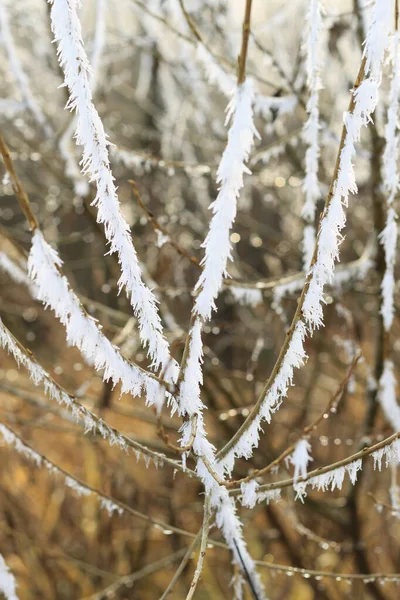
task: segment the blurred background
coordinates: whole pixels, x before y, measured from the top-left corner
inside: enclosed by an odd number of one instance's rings
[[[210,219],[209,204],[217,195],[216,171],[226,140],[224,89],[235,81],[236,59],[240,49],[244,1],[185,0],[186,16],[178,0],[85,0],[81,13],[85,45],[93,66],[94,100],[110,139],[111,162],[124,214],[128,221],[147,283],[154,289],[173,356],[181,359],[205,237]],[[85,433],[32,383],[27,372],[2,350],[0,354],[0,419],[41,454],[97,490],[119,500],[141,514],[108,515],[95,495],[80,498],[55,475],[37,467],[0,440],[0,550],[17,580],[20,599],[160,598],[192,540],[184,532],[197,533],[202,520],[202,487],[167,465],[158,470]],[[302,276],[303,189],[305,144],[301,136],[307,99],[304,48],[306,1],[254,0],[247,72],[257,91],[256,124],[260,137],[250,159],[251,176],[246,177],[231,238],[234,260],[229,266],[230,278],[218,300],[218,310],[204,330],[205,355],[203,396],[210,439],[220,448],[235,432],[257,398],[273,366],[295,310]],[[73,141],[74,115],[64,109],[67,97],[50,30],[49,5],[43,0],[0,1],[0,127],[46,239],[56,246],[64,262],[64,271],[86,308],[126,356],[146,368],[148,364],[127,299],[116,290],[120,271],[114,255],[108,256],[103,230],[96,222],[93,186],[79,173],[80,150]],[[326,408],[359,349],[363,355],[350,379],[336,412],[323,421],[311,437],[313,468],[335,462],[392,433],[377,406],[373,381],[382,368],[382,321],[380,313],[381,250],[376,251],[376,236],[383,228],[385,204],[380,177],[380,161],[390,79],[386,70],[373,127],[363,133],[355,165],[360,194],[351,198],[338,278],[326,296],[325,326],[307,341],[308,364],[296,374],[294,387],[266,431],[251,464],[237,463],[238,477],[273,460]],[[399,585],[368,575],[400,572],[396,468],[375,472],[372,460],[366,462],[357,486],[330,493],[310,492],[302,505],[288,487],[279,502],[240,511],[251,555],[264,563],[259,570],[271,600],[396,599]],[[159,437],[156,414],[139,398],[126,397],[85,364],[78,350],[66,346],[63,326],[33,298],[28,285],[14,281],[6,267],[6,256],[24,271],[31,236],[6,175],[0,186],[0,301],[2,321],[62,386],[120,431],[158,451],[174,456]],[[320,212],[332,176],[342,123],[361,58],[361,45],[370,16],[370,2],[326,1],[321,48],[321,154],[319,175],[324,194],[317,206]],[[231,554],[218,544],[220,533],[213,527],[197,598],[216,600],[233,597]],[[196,563],[190,560],[170,597],[185,599]],[[161,417],[171,440],[178,440],[180,421],[166,413]],[[396,315],[392,335],[392,360],[399,365],[399,323]],[[281,572],[276,564],[322,572],[316,575]],[[282,464],[280,473],[270,474],[268,481],[286,479],[292,467]],[[204,60],[193,30],[201,33],[202,44],[211,54]],[[135,179],[144,206],[134,196],[129,179]],[[335,576],[361,573],[359,580]],[[127,581],[120,578],[133,572],[138,578]]]

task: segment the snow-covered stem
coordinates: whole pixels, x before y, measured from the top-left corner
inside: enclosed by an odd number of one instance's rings
[[[78,348],[88,364],[94,366],[96,370],[104,370],[103,377],[105,381],[111,379],[116,386],[120,381],[122,388],[122,393],[129,393],[133,396],[140,396],[143,392],[148,405],[155,405],[159,410],[163,403],[165,395],[169,396],[160,380],[154,375],[147,372],[133,363],[123,358],[120,352],[104,335],[98,322],[87,314],[76,295],[71,289],[68,281],[61,271],[62,262],[56,251],[47,243],[40,231],[36,230],[33,235],[32,244],[28,260],[28,266],[29,274],[37,289],[37,298],[46,306],[51,308],[66,330],[67,343]]]
[[[215,448],[207,439],[203,414],[204,406],[200,396],[200,389],[202,382],[202,371],[203,351],[201,335],[203,323],[210,318],[226,272],[227,261],[230,257],[230,229],[236,215],[236,205],[240,190],[243,186],[243,174],[249,170],[245,167],[253,143],[254,135],[258,135],[255,129],[252,110],[253,94],[251,81],[245,81],[245,69],[252,1],[246,0],[241,57],[239,61],[238,84],[234,95],[228,107],[227,122],[232,121],[228,134],[228,139],[217,174],[217,181],[221,184],[217,198],[212,205],[213,213],[209,231],[204,243],[205,256],[202,262],[203,269],[195,288],[197,293],[192,312],[189,330],[184,350],[178,382],[179,387],[178,408],[180,415],[187,419],[182,428],[181,446],[186,446],[191,434],[191,421],[197,415],[197,429],[192,449],[197,459],[196,472],[202,479],[211,509],[215,511],[217,524],[233,554],[234,561],[247,575],[259,598],[265,598],[263,587],[256,571],[254,562],[249,554],[243,537],[242,524],[236,513],[235,503],[229,496],[225,485],[223,469],[216,463]]]
[[[192,446],[192,450],[197,459],[196,471],[204,484],[206,493],[210,499],[210,508],[216,512],[216,522],[233,554],[235,563],[242,568],[243,564],[261,599],[265,597],[262,586],[255,569],[255,564],[247,550],[242,531],[242,525],[237,515],[234,501],[230,499],[226,487],[223,470],[216,461],[215,454],[215,448],[207,439],[203,414],[204,407],[200,395],[200,387],[202,383],[202,370],[203,350],[201,336],[203,321],[201,317],[192,314],[190,326],[181,366],[181,378],[178,382],[179,386],[178,409],[181,416],[187,419],[181,429],[182,435],[180,442],[183,447],[187,445],[192,433],[192,423],[195,415],[197,419],[196,435]]]
[[[47,397],[70,410],[75,421],[83,426],[86,433],[99,436],[108,442],[110,446],[116,446],[125,451],[132,449],[138,456],[142,455],[149,458],[156,464],[168,463],[175,469],[181,470],[183,466],[178,462],[170,459],[163,454],[153,451],[118,431],[81,404],[76,398],[65,390],[48,374],[29,351],[13,336],[0,319],[0,346],[12,355],[19,366],[23,365],[28,371],[30,377],[35,386],[42,386]],[[186,469],[187,476],[192,476],[196,475],[191,471]]]
[[[306,61],[307,83],[309,91],[309,96],[307,107],[308,118],[304,125],[302,136],[307,146],[305,158],[305,177],[303,183],[303,191],[305,195],[305,201],[302,212],[305,225],[303,237],[303,262],[305,271],[309,268],[314,250],[316,234],[314,224],[316,208],[316,203],[321,194],[318,178],[318,166],[320,153],[319,140],[319,93],[322,86],[320,78],[320,57],[321,53],[320,38],[322,27],[322,0],[309,0],[309,5],[307,13],[307,22],[308,32],[306,44]]]
[[[399,144],[398,122],[399,116],[400,72],[399,33],[397,29],[393,35],[392,66],[392,78],[389,97],[389,104],[385,134],[385,149],[383,155],[383,185],[387,200],[387,215],[385,228],[380,234],[379,238],[384,249],[386,269],[381,283],[382,299],[381,311],[385,331],[390,331],[393,322],[394,312],[394,272],[398,234],[396,221],[397,215],[393,207],[394,199],[399,189],[399,174],[398,170]]]
[[[47,243],[41,232],[27,195],[17,176],[8,148],[0,134],[0,149],[15,192],[26,217],[33,230],[32,245],[28,260],[29,275],[35,287],[35,296],[53,310],[66,329],[68,343],[78,347],[87,362],[98,370],[104,370],[103,380],[111,379],[115,385],[121,382],[123,392],[130,393],[134,396],[139,396],[144,392],[147,404],[156,406],[160,411],[166,396],[172,401],[170,394],[166,390],[166,384],[150,373],[123,358],[120,352],[105,336],[96,320],[88,315],[76,295],[71,289],[68,281],[61,271],[62,262],[56,251]],[[176,376],[175,362],[170,358],[162,373],[165,380]]]
[[[203,270],[196,284],[197,295],[194,306],[194,312],[207,321],[211,316],[211,312],[215,309],[215,301],[222,286],[223,279],[227,274],[227,263],[231,256],[230,231],[236,216],[237,202],[243,183],[243,175],[250,172],[246,165],[254,140],[254,136],[259,136],[254,126],[252,105],[253,99],[252,82],[248,80],[238,86],[227,109],[226,124],[232,121],[228,134],[228,140],[217,173],[217,182],[220,186],[217,198],[210,206],[213,212],[208,234],[203,244],[205,255],[202,261]]]
[[[14,44],[12,33],[10,28],[8,14],[6,4],[6,0],[0,0],[0,32],[1,36],[0,40],[4,47],[9,60],[10,68],[18,87],[23,102],[41,127],[45,133],[47,137],[51,137],[53,132],[33,94],[30,85],[29,80],[23,68]]]
[[[346,219],[345,208],[351,193],[356,193],[357,189],[352,161],[355,154],[355,143],[359,141],[361,126],[367,126],[375,109],[381,76],[381,66],[387,44],[392,15],[389,6],[382,11],[379,0],[375,6],[374,18],[366,40],[365,51],[352,94],[348,111],[344,115],[344,124],[334,172],[323,215],[319,225],[317,241],[309,271],[290,327],[270,377],[254,408],[241,426],[219,454],[219,458],[224,459],[225,468],[230,472],[233,468],[235,457],[251,458],[254,448],[258,445],[262,420],[270,421],[272,413],[278,409],[287,393],[293,379],[294,370],[302,366],[307,358],[304,347],[305,338],[323,324],[324,287],[333,280],[335,263],[339,257],[339,245],[342,239],[341,232],[345,225]],[[375,52],[379,59],[375,59]]]
[[[2,555],[0,553],[0,590],[4,596],[6,600],[18,600],[18,596],[16,590],[17,587],[15,579],[12,573],[6,563]]]
[[[379,461],[384,457],[386,458],[386,466],[393,463],[396,464],[400,463],[400,432],[396,432],[383,440],[373,445],[364,447],[362,450],[336,462],[313,470],[308,472],[306,476],[299,476],[296,481],[292,478],[260,485],[258,489],[259,492],[275,490],[293,486],[304,482],[318,483],[317,477],[333,473],[343,467],[348,467],[352,464],[360,465],[357,470],[361,470],[361,464],[367,456],[372,456],[374,459],[374,463],[379,465]],[[242,492],[241,488],[235,488],[228,493],[233,496],[240,496]],[[330,480],[325,477],[325,482]]]
[[[65,77],[65,82],[70,94],[67,108],[77,113],[77,125],[75,136],[77,144],[83,146],[82,169],[96,185],[97,193],[94,202],[97,208],[97,220],[104,225],[106,237],[110,245],[110,254],[116,253],[121,267],[121,276],[118,283],[120,290],[125,287],[139,325],[141,340],[147,348],[154,369],[162,369],[166,379],[173,381],[177,374],[177,366],[170,356],[168,345],[163,335],[161,322],[153,294],[143,282],[136,252],[131,237],[129,227],[122,214],[113,175],[110,166],[107,137],[103,124],[93,103],[91,82],[92,72],[87,55],[84,48],[78,11],[78,0],[49,0],[51,7],[51,24],[57,45],[59,62]]]
[[[87,196],[90,190],[89,184],[87,180],[81,172],[74,150],[73,136],[77,126],[77,117],[73,116],[59,141],[59,151],[65,162],[65,175],[73,182],[75,195],[82,197]],[[93,96],[97,90],[99,79],[100,66],[106,38],[105,33],[106,27],[105,16],[106,4],[107,0],[96,0],[96,8],[95,31],[93,42],[93,48],[91,57],[92,67],[92,76],[91,80],[92,92]]]

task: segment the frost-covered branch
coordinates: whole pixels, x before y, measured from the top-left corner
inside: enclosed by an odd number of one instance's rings
[[[383,372],[379,381],[378,394],[377,398],[385,415],[386,420],[393,428],[396,431],[400,430],[400,407],[396,398],[396,391],[397,383],[394,371],[394,365],[391,359],[385,359]]]
[[[386,269],[382,283],[382,305],[381,309],[385,330],[389,331],[393,322],[394,310],[394,271],[397,243],[397,216],[393,206],[394,199],[399,189],[399,174],[398,170],[399,146],[398,120],[399,116],[400,74],[399,32],[395,31],[392,42],[393,46],[392,65],[393,71],[390,91],[387,123],[385,127],[385,149],[383,155],[383,184],[387,199],[387,218],[385,227],[380,236],[380,240],[384,248],[385,254]]]
[[[256,572],[254,563],[248,551],[243,537],[242,524],[236,513],[235,502],[229,497],[227,489],[223,485],[223,470],[215,461],[215,447],[207,440],[203,414],[204,406],[200,396],[200,389],[202,381],[203,346],[201,337],[203,322],[210,319],[212,310],[215,309],[215,300],[222,286],[231,249],[229,236],[231,227],[236,215],[236,203],[240,190],[243,186],[243,174],[248,171],[246,165],[256,131],[254,126],[252,110],[253,94],[251,82],[245,80],[245,69],[251,10],[251,1],[247,0],[245,10],[242,47],[239,64],[237,89],[228,107],[227,123],[232,119],[227,142],[218,171],[217,178],[220,188],[216,201],[212,205],[213,215],[205,242],[205,256],[202,262],[203,269],[195,287],[197,293],[192,312],[192,317],[182,360],[179,382],[178,408],[180,415],[187,419],[182,428],[181,446],[187,446],[191,433],[191,423],[195,415],[197,416],[197,430],[192,449],[197,458],[196,471],[202,480],[212,508],[216,514],[216,522],[233,554],[234,562],[245,570],[260,598],[264,598],[263,586]]]
[[[163,335],[161,321],[157,310],[156,301],[152,293],[143,282],[140,268],[128,225],[122,214],[110,165],[108,147],[109,143],[101,120],[92,100],[92,89],[91,84],[92,70],[84,48],[78,11],[78,0],[49,0],[51,5],[51,18],[52,28],[57,44],[59,61],[65,76],[65,83],[69,90],[70,95],[67,107],[77,113],[76,143],[83,146],[82,171],[96,184],[97,192],[94,202],[97,208],[97,221],[104,224],[106,237],[110,245],[109,253],[117,253],[122,272],[119,281],[120,290],[125,287],[139,324],[140,336],[148,351],[154,369],[163,369],[166,379],[173,380],[177,372],[175,363],[170,356],[167,343]]]
[[[253,94],[251,81],[246,81],[237,87],[233,97],[227,108],[226,125],[232,120],[228,135],[228,140],[217,173],[217,182],[220,186],[217,198],[210,206],[213,213],[208,234],[203,245],[205,249],[205,254],[202,264],[204,268],[196,284],[197,296],[195,301],[194,310],[199,316],[206,320],[210,318],[212,310],[215,310],[215,300],[222,286],[223,277],[227,276],[227,263],[231,256],[231,243],[229,237],[231,228],[236,216],[237,202],[240,191],[243,186],[243,177],[245,173],[250,173],[246,165],[254,140],[254,136],[258,136],[254,125],[252,108]]]
[[[130,448],[135,452],[138,460],[142,454],[146,461],[151,459],[156,464],[169,463],[176,469],[182,469],[181,465],[162,454],[152,451],[145,446],[117,431],[84,406],[73,396],[64,390],[41,366],[35,359],[32,354],[25,349],[8,330],[0,319],[0,345],[3,349],[12,354],[18,365],[23,365],[27,370],[34,385],[43,387],[46,395],[51,399],[70,410],[76,422],[80,422],[87,433],[100,436],[112,446],[116,446],[125,451]],[[188,476],[195,475],[190,470],[186,469]]]
[[[32,244],[28,260],[29,275],[35,287],[35,297],[43,302],[46,307],[50,306],[66,329],[68,343],[78,347],[87,362],[98,370],[104,370],[103,380],[111,379],[115,385],[121,382],[123,391],[138,397],[144,392],[147,404],[156,406],[160,410],[166,397],[173,403],[172,396],[166,391],[165,386],[155,375],[150,374],[133,363],[123,358],[119,351],[105,336],[96,320],[88,315],[76,295],[71,289],[68,281],[61,271],[62,262],[56,251],[46,242],[39,228],[38,222],[34,214],[28,197],[16,174],[12,160],[7,147],[0,133],[0,151],[13,184],[13,188],[28,221],[33,230]],[[174,366],[171,357],[163,373],[166,380]]]
[[[256,469],[249,475],[242,479],[230,481],[227,485],[229,488],[248,483],[275,470],[284,461],[288,461],[295,465],[300,463],[298,460],[292,461],[297,449],[297,458],[304,458],[309,449],[308,442],[309,437],[318,429],[319,425],[331,415],[336,414],[338,405],[341,400],[355,369],[361,358],[361,354],[357,354],[353,359],[349,368],[345,376],[342,380],[323,411],[312,422],[304,428],[302,433],[295,442],[291,444],[275,459],[266,466],[261,469]]]
[[[299,476],[297,479],[291,478],[266,484],[259,485],[257,489],[257,493],[268,492],[279,490],[296,485],[301,492],[300,496],[304,494],[306,486],[309,485],[320,490],[325,491],[329,488],[333,489],[337,488],[341,489],[345,474],[348,473],[351,482],[353,486],[356,480],[357,472],[361,470],[363,461],[366,457],[371,456],[374,460],[374,468],[381,470],[383,458],[387,467],[392,464],[400,464],[400,432],[396,432],[383,440],[371,446],[366,446],[360,451],[332,464],[309,471],[305,476]],[[241,488],[236,488],[230,491],[230,495],[235,496],[240,496],[243,492]],[[306,485],[299,487],[302,483]]]
[[[324,211],[319,227],[317,241],[310,269],[305,282],[292,323],[270,377],[253,410],[219,455],[224,461],[225,468],[231,473],[236,457],[250,458],[259,441],[261,424],[264,419],[270,422],[272,414],[278,409],[292,384],[294,371],[303,365],[307,357],[304,347],[305,337],[323,324],[324,287],[333,280],[335,263],[339,257],[339,245],[342,239],[341,232],[345,225],[346,219],[345,208],[347,207],[350,194],[358,193],[352,160],[355,154],[355,145],[359,140],[362,126],[367,126],[378,100],[378,91],[381,79],[381,67],[392,21],[391,3],[376,1],[373,19],[367,38],[364,55],[351,98],[349,109],[344,115],[344,125],[336,165]]]
[[[305,160],[305,177],[303,183],[303,189],[305,196],[305,201],[302,213],[305,223],[303,238],[303,262],[305,271],[309,268],[314,251],[315,241],[315,229],[314,225],[316,208],[316,203],[321,194],[318,178],[318,166],[320,153],[319,140],[319,93],[322,86],[320,78],[321,49],[320,44],[320,38],[322,27],[322,0],[309,0],[307,15],[307,23],[308,31],[306,45],[306,61],[307,83],[310,93],[307,105],[308,118],[303,129],[303,138],[307,145]]]
[[[383,371],[380,378],[377,398],[384,412],[386,419],[395,430],[400,429],[400,408],[396,399],[396,389],[397,385],[393,362],[390,358],[389,337],[393,322],[395,309],[394,302],[395,279],[394,274],[398,235],[397,216],[394,206],[394,200],[398,192],[400,183],[398,167],[399,153],[399,133],[398,129],[400,82],[400,60],[399,33],[396,27],[392,40],[392,54],[391,58],[392,70],[392,78],[389,97],[389,104],[385,134],[385,149],[383,155],[383,185],[387,200],[387,214],[385,227],[378,237],[383,247],[385,258],[385,270],[381,284],[382,299],[381,304],[381,313],[386,334],[386,346],[385,350],[386,356],[383,367]]]
[[[36,230],[33,235],[32,244],[28,260],[28,266],[29,274],[37,289],[37,298],[47,307],[51,308],[66,330],[67,344],[78,347],[88,364],[94,366],[96,370],[104,370],[103,377],[105,381],[111,379],[115,385],[121,383],[122,393],[130,393],[135,397],[144,393],[148,405],[155,405],[160,409],[163,403],[166,392],[164,387],[157,378],[131,362],[123,358],[119,351],[105,336],[96,320],[87,314],[75,293],[71,290],[67,279],[60,271],[62,262],[56,251],[47,243],[40,231]]]

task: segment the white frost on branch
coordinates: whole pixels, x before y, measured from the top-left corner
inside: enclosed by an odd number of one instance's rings
[[[394,16],[394,0],[375,0],[370,25],[365,42],[363,55],[366,59],[365,68],[366,73],[370,72],[372,76],[380,83],[381,73],[381,67],[388,45],[393,26]]]
[[[222,461],[228,472],[233,468],[235,457],[250,458],[259,442],[262,420],[270,422],[272,413],[278,409],[293,382],[294,370],[302,366],[307,357],[304,347],[305,338],[323,324],[324,287],[334,280],[335,263],[339,258],[339,246],[342,240],[341,232],[346,224],[346,216],[344,208],[348,206],[349,195],[357,192],[353,161],[355,154],[355,145],[360,139],[361,128],[370,122],[378,100],[378,91],[381,80],[381,68],[385,49],[389,44],[388,34],[392,21],[393,14],[391,8],[385,8],[392,2],[383,2],[376,0],[373,21],[368,33],[365,48],[366,67],[365,76],[358,87],[353,92],[353,107],[351,111],[344,114],[345,136],[339,159],[338,171],[331,199],[320,222],[317,244],[316,260],[308,275],[309,283],[305,293],[301,314],[294,327],[293,333],[284,355],[280,360],[279,368],[270,380],[266,394],[258,410],[251,417]]]
[[[335,263],[339,258],[339,245],[342,239],[341,232],[345,225],[346,219],[344,207],[347,207],[350,194],[356,194],[358,190],[356,184],[353,164],[352,160],[355,155],[355,143],[359,141],[361,126],[367,126],[375,109],[378,98],[378,82],[375,78],[371,77],[364,80],[353,94],[355,104],[352,112],[345,112],[344,121],[346,128],[346,134],[340,157],[338,174],[334,189],[334,193],[329,206],[321,222],[318,243],[318,251],[316,261],[311,270],[312,278],[305,299],[303,307],[303,315],[310,330],[320,327],[323,323],[324,286],[333,281]]]
[[[385,458],[385,464],[386,468],[392,465],[398,465],[400,462],[400,440],[396,439],[395,441],[387,445],[373,453],[372,456],[374,460],[374,469],[381,471],[382,467],[382,462]]]
[[[316,237],[316,232],[315,228],[313,224],[309,223],[305,219],[305,224],[303,234],[302,244],[303,260],[303,266],[304,270],[308,269],[311,263],[315,247]]]
[[[302,212],[302,216],[305,221],[305,227],[303,237],[303,262],[305,270],[309,268],[315,245],[315,229],[314,224],[316,208],[316,203],[321,194],[318,178],[318,170],[320,153],[319,138],[319,93],[322,86],[320,76],[321,51],[320,42],[320,37],[322,29],[322,0],[309,0],[309,5],[307,13],[307,20],[308,34],[305,46],[306,52],[306,63],[307,83],[310,93],[307,105],[308,118],[303,127],[302,136],[307,146],[305,161],[305,177],[303,183],[303,189],[305,196],[305,201]]]
[[[237,201],[240,190],[243,186],[243,175],[250,172],[245,165],[253,144],[254,135],[258,135],[254,127],[252,106],[253,96],[251,81],[245,81],[236,91],[228,107],[227,122],[233,119],[228,135],[228,141],[218,171],[217,178],[220,188],[216,201],[211,205],[214,213],[204,245],[206,250],[203,262],[204,269],[196,285],[197,295],[193,310],[193,323],[189,332],[188,353],[182,364],[183,377],[180,384],[178,401],[179,413],[188,419],[182,428],[181,445],[186,446],[191,438],[192,420],[196,415],[197,420],[193,451],[197,458],[196,472],[200,477],[210,498],[211,507],[216,511],[217,524],[232,552],[236,564],[242,569],[244,565],[251,578],[260,598],[265,598],[261,583],[256,572],[255,565],[248,552],[243,538],[241,522],[237,516],[234,500],[230,498],[227,489],[215,479],[224,479],[223,466],[216,461],[214,446],[207,440],[203,414],[204,406],[200,396],[200,389],[202,382],[202,365],[203,355],[201,333],[203,320],[209,319],[215,306],[215,300],[221,288],[231,250],[229,237],[231,227],[236,215]]]
[[[290,458],[290,462],[294,467],[294,473],[293,477],[296,484],[298,477],[306,477],[309,462],[313,460],[310,454],[311,449],[311,445],[307,439],[302,439],[297,442],[294,450]]]
[[[37,287],[37,296],[44,304],[52,309],[66,330],[67,344],[78,347],[87,362],[98,370],[104,370],[103,379],[107,380],[111,379],[115,385],[121,382],[122,393],[129,393],[135,396],[140,396],[144,391],[148,405],[162,406],[165,392],[159,382],[132,363],[123,358],[118,350],[106,337],[101,331],[99,324],[85,312],[77,297],[70,289],[67,278],[59,273],[62,262],[56,251],[45,241],[40,231],[36,230],[33,236],[32,245],[28,261],[29,275]]]
[[[186,365],[183,366],[184,370],[184,376],[180,386],[178,403],[179,405],[179,414],[191,417],[201,411],[203,407],[200,397],[200,387],[203,381],[202,372],[203,353],[202,349],[201,328],[201,320],[197,318],[194,323],[190,333],[189,350]]]
[[[386,268],[381,286],[382,296],[381,312],[386,332],[391,329],[394,315],[394,289],[395,285],[394,274],[398,233],[396,220],[397,216],[393,206],[394,199],[399,189],[399,174],[398,170],[399,148],[398,122],[399,116],[400,72],[399,39],[399,34],[396,30],[393,37],[392,68],[393,68],[387,121],[385,128],[385,148],[383,156],[383,184],[387,199],[387,212],[386,225],[379,237],[380,241],[384,248]]]
[[[389,96],[389,104],[385,134],[385,148],[383,156],[383,185],[387,200],[387,214],[385,227],[378,237],[384,249],[385,261],[385,271],[381,285],[382,300],[381,311],[385,332],[391,331],[395,312],[394,299],[395,283],[394,272],[396,256],[398,234],[397,223],[397,215],[394,209],[394,201],[399,189],[399,174],[398,170],[399,150],[399,136],[398,129],[399,109],[400,75],[399,34],[396,29],[392,39],[392,53],[391,57],[392,71],[392,78]],[[379,382],[378,393],[378,399],[387,421],[396,431],[400,430],[400,408],[396,398],[396,389],[397,385],[393,362],[387,359],[384,364],[384,368]]]
[[[42,367],[16,340],[0,320],[0,346],[13,356],[18,366],[23,365],[28,371],[29,375],[35,386],[42,386],[46,395],[54,401],[70,410],[74,421],[83,423],[85,434],[91,433],[102,437],[111,446],[116,446],[123,451],[128,452],[131,448],[135,453],[138,461],[142,456],[147,467],[151,459],[157,468],[162,464],[165,458],[163,454],[149,450],[140,443],[128,438],[111,427],[106,422],[77,401],[75,397],[70,395],[60,386],[51,377]],[[33,460],[35,460],[35,456],[28,456]]]
[[[362,469],[362,459],[357,459],[347,465],[337,468],[322,474],[312,477],[306,481],[298,482],[295,487],[296,495],[296,499],[303,500],[307,493],[307,487],[310,487],[319,491],[325,492],[329,490],[333,491],[336,489],[341,490],[345,479],[345,475],[347,474],[352,485],[356,484],[358,472]]]
[[[177,366],[170,356],[168,346],[162,332],[162,326],[153,294],[143,282],[137,257],[128,225],[121,212],[116,188],[110,166],[108,148],[109,143],[101,120],[93,103],[91,84],[92,71],[83,44],[78,8],[80,4],[77,0],[49,0],[51,7],[51,23],[57,46],[60,65],[64,72],[66,85],[70,94],[67,108],[76,112],[77,124],[75,136],[77,144],[83,146],[82,170],[96,183],[97,192],[94,202],[98,210],[97,221],[104,224],[106,238],[110,245],[109,254],[117,253],[121,269],[121,276],[119,280],[119,290],[125,287],[139,324],[140,335],[144,345],[148,347],[148,353],[152,360],[152,368],[170,372],[165,377],[172,379],[177,375]]]
[[[73,117],[59,141],[59,150],[65,162],[65,174],[73,183],[75,194],[79,197],[84,197],[88,195],[90,191],[90,187],[88,181],[82,174],[75,156],[73,145],[73,135],[76,129],[77,123],[76,117]],[[100,66],[106,37],[105,34],[106,29],[105,18],[106,0],[96,0],[96,8],[95,31],[93,43],[93,49],[91,57],[92,67],[92,76],[91,80],[92,94],[94,94],[98,86]]]
[[[213,499],[216,510],[216,522],[233,554],[234,561],[242,571],[244,566],[251,580],[258,598],[261,600],[266,600],[262,584],[257,573],[254,562],[247,549],[243,536],[243,527],[237,515],[234,499],[230,497],[227,488],[220,488],[217,500]]]
[[[392,325],[395,311],[394,306],[394,293],[395,285],[394,272],[398,234],[397,223],[397,215],[392,206],[388,206],[386,225],[384,229],[379,236],[380,240],[384,247],[386,267],[384,276],[382,280],[381,288],[382,294],[382,301],[381,312],[383,319],[385,330],[389,331]]]
[[[18,600],[18,597],[16,591],[17,586],[14,577],[6,563],[2,555],[0,553],[0,590],[7,600]]]
[[[234,562],[242,569],[244,564],[261,599],[265,598],[261,583],[256,572],[255,565],[247,550],[242,531],[242,524],[236,513],[235,501],[229,497],[228,490],[217,482],[214,475],[210,473],[208,466],[221,481],[224,477],[222,465],[217,462],[215,455],[215,448],[207,439],[203,414],[204,407],[200,395],[200,387],[202,383],[202,364],[203,356],[201,335],[202,321],[199,317],[196,317],[190,331],[190,337],[186,362],[183,367],[184,376],[180,385],[178,401],[179,413],[183,416],[188,418],[181,429],[182,435],[179,441],[182,446],[186,446],[191,438],[192,432],[192,425],[191,420],[196,414],[197,422],[193,450],[197,458],[196,472],[200,477],[205,487],[206,493],[210,495],[210,505],[216,512],[216,522],[233,554]]]
[[[370,249],[367,247],[362,256],[357,260],[337,266],[334,275],[333,286],[339,288],[350,281],[355,280],[363,280],[370,269],[374,266],[374,262],[370,257]],[[298,292],[303,288],[306,276],[302,273],[296,276],[291,276],[273,288],[273,298],[272,307],[279,316],[283,312],[282,301],[285,297],[290,296]]]
[[[196,285],[197,295],[194,308],[195,312],[206,320],[210,318],[212,312],[215,308],[215,300],[222,286],[223,277],[227,275],[227,262],[231,257],[230,229],[236,217],[237,201],[240,191],[243,186],[243,175],[250,172],[246,165],[254,140],[254,136],[259,137],[254,125],[252,108],[253,96],[253,90],[251,81],[247,80],[236,89],[227,109],[226,125],[232,120],[228,135],[228,140],[217,173],[217,183],[221,185],[217,198],[210,206],[213,212],[210,228],[203,246],[205,250],[205,256],[202,262],[204,267]]]
[[[31,461],[38,467],[42,467],[42,456],[34,451],[23,443],[21,439],[14,434],[11,430],[7,428],[4,424],[0,423],[0,433],[3,437],[4,441],[8,446],[12,446],[17,452],[25,458]]]
[[[258,497],[257,492],[259,485],[255,479],[248,481],[241,484],[242,497],[241,498],[242,505],[252,509],[258,501]]]

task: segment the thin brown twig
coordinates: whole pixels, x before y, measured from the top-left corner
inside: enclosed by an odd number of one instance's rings
[[[198,562],[196,568],[190,587],[189,591],[187,595],[186,600],[191,600],[194,594],[202,573],[204,560],[206,554],[208,537],[209,531],[210,509],[210,499],[209,495],[207,495],[204,502],[204,507],[203,522],[201,532],[201,539]]]
[[[372,493],[368,492],[367,493],[367,494],[373,501],[377,508],[378,509],[384,508],[393,514],[400,514],[400,508],[398,508],[391,506],[391,505],[384,502],[378,500]]]
[[[79,479],[49,459],[41,455],[35,450],[17,434],[14,431],[10,430],[20,441],[26,447],[41,456],[42,460],[51,467],[50,473],[58,473],[65,478],[69,478],[78,485],[97,496],[108,503],[109,502],[118,507],[124,512],[149,523],[163,531],[173,532],[183,536],[194,539],[199,535],[169,524],[134,509],[125,503],[107,495]],[[324,577],[336,579],[339,577],[345,579],[365,579],[400,580],[400,573],[395,573],[391,574],[385,573],[352,574],[344,573],[320,571],[292,567],[269,562],[256,560],[255,564],[262,567],[265,567],[273,571],[289,572],[295,574],[317,577]],[[208,543],[212,546],[226,550],[230,550],[226,543],[210,538]],[[400,437],[400,433],[390,437]]]
[[[158,420],[158,427],[157,432],[159,436],[164,442],[168,448],[179,454],[183,454],[191,450],[195,440],[198,416],[196,413],[191,420],[191,434],[190,438],[188,442],[185,446],[178,446],[174,444],[169,441],[169,435],[165,431],[164,426],[160,418]]]
[[[187,550],[180,564],[168,586],[160,598],[160,600],[165,600],[169,595],[172,591],[175,585],[188,563],[201,538],[202,529],[201,528],[192,543]]]
[[[148,565],[137,571],[119,578],[114,582],[102,590],[84,598],[81,600],[104,600],[113,596],[121,587],[131,588],[135,582],[143,578],[169,566],[181,558],[187,550],[184,548],[166,557]]]
[[[199,30],[187,11],[183,0],[179,0],[179,3],[184,16],[187,23],[192,33],[197,40],[199,42],[204,45],[204,42]]]
[[[5,167],[11,181],[12,188],[19,201],[21,207],[32,231],[33,231],[39,227],[38,222],[30,204],[29,199],[16,173],[9,149],[4,139],[0,129],[0,154],[2,155]]]
[[[250,33],[250,27],[252,4],[252,0],[246,0],[245,13],[242,28],[242,42],[241,49],[238,60],[237,82],[238,86],[244,83],[246,76],[246,67],[248,48],[249,39]]]
[[[195,45],[200,42],[197,37],[194,38],[183,33],[174,27],[162,16],[151,11],[142,0],[130,0],[150,16],[164,25],[178,37],[191,45]],[[217,54],[206,45],[202,42],[207,51],[217,62],[222,63],[228,66],[232,69],[236,69],[236,64],[224,56]],[[276,84],[260,76],[259,73],[248,71],[249,74],[256,80],[276,90]],[[192,22],[194,25],[193,19]]]

